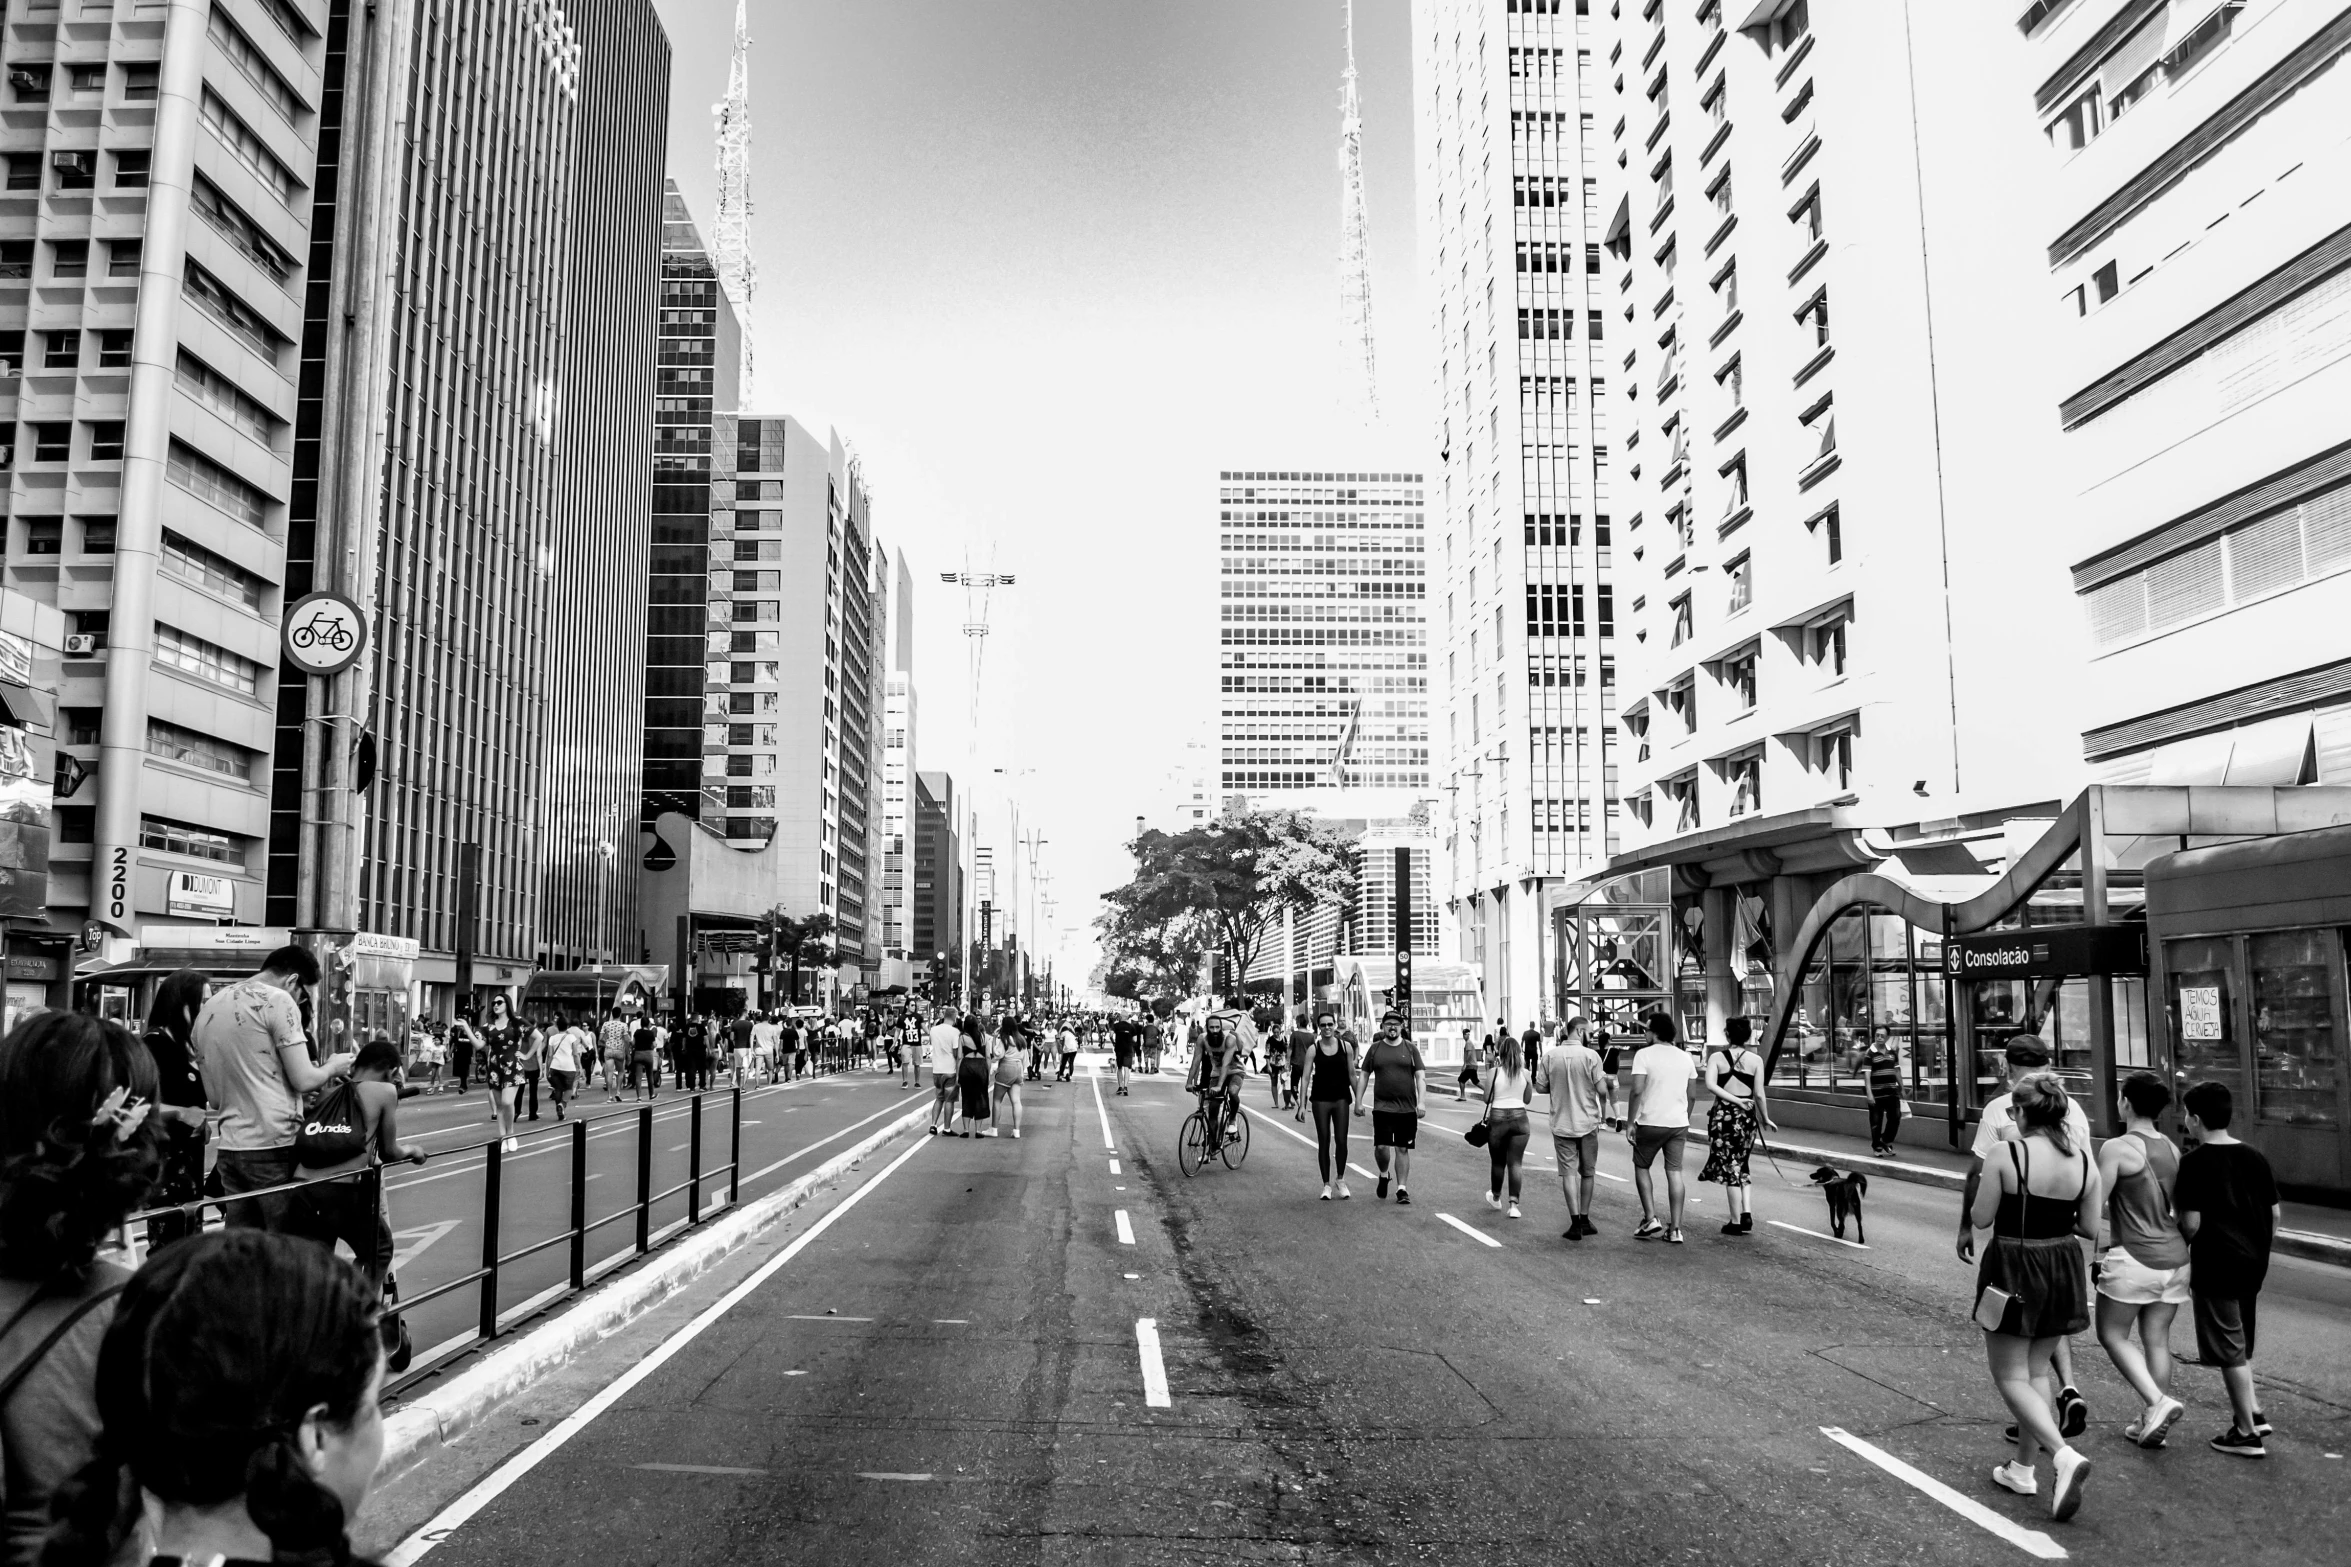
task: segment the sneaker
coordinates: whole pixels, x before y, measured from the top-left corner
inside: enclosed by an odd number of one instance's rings
[[[1377,1179],[1376,1193],[1377,1197],[1383,1200],[1388,1196],[1390,1184],[1390,1177],[1383,1172]]]
[[[1582,1227],[1582,1232],[1585,1237],[1595,1237],[1600,1233],[1588,1214],[1580,1217],[1579,1221]]]
[[[1734,1220],[1724,1224],[1721,1228],[1721,1233],[1728,1235],[1742,1235],[1748,1232],[1738,1221]]]
[[[2273,1433],[2273,1429],[2264,1412],[2256,1409],[2253,1414],[2253,1434],[2264,1438]]]
[[[2184,1414],[2184,1404],[2175,1398],[2167,1396],[2145,1412],[2132,1439],[2139,1446],[2150,1449],[2160,1449],[2165,1445],[2169,1430]]]
[[[2050,1502],[2050,1515],[2053,1521],[2067,1521],[2077,1512],[2081,1503],[2084,1486],[2093,1466],[2089,1458],[2068,1446],[2053,1457],[2053,1490]]]
[[[934,1125],[927,1128],[928,1134],[934,1137],[940,1135],[940,1129]]]
[[[1020,1138],[1021,1134],[1021,1130],[1016,1128],[1011,1131],[1011,1136],[1016,1140]]]
[[[1399,1205],[1409,1205],[1411,1200],[1408,1191],[1401,1187],[1397,1188],[1395,1201]]]
[[[1509,1204],[1506,1211],[1506,1218],[1515,1220],[1523,1217],[1519,1204],[1514,1201]]]
[[[1571,1221],[1571,1226],[1560,1234],[1562,1239],[1573,1241],[1579,1241],[1584,1237],[1578,1221]]]
[[[502,1151],[509,1154],[519,1152],[519,1141],[512,1137],[508,1137],[503,1141]]]
[[[2232,1424],[2228,1431],[2212,1439],[2208,1445],[2215,1451],[2238,1457],[2258,1459],[2267,1457],[2263,1437],[2257,1433],[2245,1433]]]
[[[2011,1462],[1997,1466],[1991,1472],[1991,1478],[1995,1484],[2018,1495],[2031,1497],[2038,1494],[2037,1480],[2032,1469]]]
[[[1683,1230],[1677,1227],[1666,1231],[1664,1238],[1669,1244],[1686,1244]]]
[[[1652,1240],[1664,1234],[1667,1227],[1653,1218],[1644,1218],[1633,1233],[1636,1240]]]
[[[1742,1233],[1752,1233],[1754,1229],[1754,1216],[1751,1209],[1740,1216],[1740,1226]]]
[[[2082,1434],[2086,1429],[2088,1418],[2086,1402],[2075,1388],[2068,1386],[2059,1389],[2055,1402],[2055,1411],[2060,1434],[2069,1440]]]
[[[1503,1207],[1502,1199],[1496,1194],[1490,1191],[1484,1194],[1484,1201],[1489,1208],[1499,1211]]]
[[[1342,1200],[1351,1200],[1351,1192],[1344,1180],[1337,1182],[1337,1195]]]
[[[1319,1200],[1324,1201],[1333,1201],[1333,1187],[1326,1182],[1321,1189]]]

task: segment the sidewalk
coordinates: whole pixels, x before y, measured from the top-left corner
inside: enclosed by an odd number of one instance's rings
[[[1785,1165],[1799,1160],[1807,1166],[1824,1162],[1869,1173],[1872,1177],[1934,1186],[1955,1192],[1963,1190],[1970,1156],[1944,1148],[1901,1145],[1897,1157],[1887,1158],[1870,1154],[1865,1138],[1807,1129],[1772,1138],[1771,1147]],[[2283,1216],[2275,1243],[2276,1252],[2351,1268],[2351,1211],[2290,1201],[2283,1203]],[[1703,1132],[1693,1131],[1693,1136],[1703,1141]]]

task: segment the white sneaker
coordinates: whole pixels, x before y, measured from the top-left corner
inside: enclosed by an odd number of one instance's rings
[[[2055,1521],[2066,1521],[2074,1515],[2081,1503],[2084,1486],[2093,1466],[2087,1457],[2070,1446],[2059,1451],[2053,1458],[2054,1485],[2050,1503],[2050,1516]]]
[[[1016,1140],[1020,1138],[1022,1131],[1018,1128],[1012,1129],[1011,1136]]]
[[[1523,1217],[1519,1205],[1515,1202],[1511,1202],[1508,1207],[1506,1216],[1510,1219],[1519,1219]]]
[[[1996,1485],[2022,1496],[2034,1496],[2038,1494],[2037,1481],[2033,1469],[2010,1462],[1995,1467],[1991,1473],[1991,1478]]]
[[[1338,1182],[1336,1188],[1338,1197],[1343,1200],[1351,1199],[1351,1193],[1346,1183],[1342,1180]]]
[[[519,1152],[519,1141],[511,1136],[505,1139],[502,1145],[502,1151],[506,1153],[514,1153]]]
[[[1484,1194],[1485,1203],[1491,1209],[1499,1210],[1504,1206],[1501,1198],[1496,1194],[1490,1191]]]
[[[1325,1183],[1321,1188],[1319,1200],[1328,1201],[1333,1200],[1333,1188],[1329,1183]]]

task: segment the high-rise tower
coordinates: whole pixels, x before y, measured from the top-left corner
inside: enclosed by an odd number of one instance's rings
[[[1344,0],[1345,66],[1342,82],[1342,117],[1339,161],[1342,180],[1342,227],[1340,268],[1343,351],[1349,361],[1360,360],[1361,394],[1366,418],[1377,418],[1376,358],[1371,303],[1368,215],[1361,161],[1362,123],[1354,52],[1352,0]]]
[[[756,285],[756,269],[751,251],[750,228],[752,210],[750,188],[751,129],[748,102],[748,36],[745,0],[737,1],[726,98],[714,106],[719,184],[713,253],[718,277],[743,327],[740,368],[742,397],[747,404],[753,397],[753,355],[749,312]]]

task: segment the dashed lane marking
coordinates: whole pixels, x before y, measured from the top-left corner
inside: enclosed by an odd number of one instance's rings
[[[1172,1408],[1172,1400],[1162,1357],[1159,1333],[1155,1318],[1142,1318],[1135,1324],[1142,1378],[1144,1383],[1146,1408]]]
[[[1846,1240],[1833,1235],[1790,1224],[1775,1219],[1765,1221],[1778,1228],[1845,1246],[1851,1249],[1870,1249],[1866,1244]]]
[[[854,1316],[845,1316],[831,1313],[821,1314],[786,1314],[787,1320],[798,1320],[869,1323],[876,1320],[870,1317]]]
[[[2041,1560],[2067,1559],[2069,1553],[2045,1533],[2024,1528],[1890,1454],[1838,1428],[1821,1427],[1822,1434],[1996,1536]]]
[[[1123,1173],[1120,1160],[1113,1158],[1108,1161],[1109,1167],[1109,1174],[1118,1175]]]
[[[1117,1236],[1120,1244],[1132,1246],[1136,1243],[1128,1213],[1124,1210],[1118,1210],[1114,1213]]]
[[[765,1469],[738,1467],[659,1463],[641,1463],[629,1466],[637,1470],[669,1473],[738,1476],[764,1475],[771,1472]]]
[[[809,1229],[562,1421],[504,1463],[408,1537],[384,1558],[385,1567],[411,1567],[490,1503],[561,1448],[782,1269],[905,1164],[932,1144],[919,1139],[815,1222]]]
[[[1477,1241],[1489,1247],[1500,1249],[1502,1243],[1452,1215],[1438,1211],[1435,1216],[1441,1221]]]

